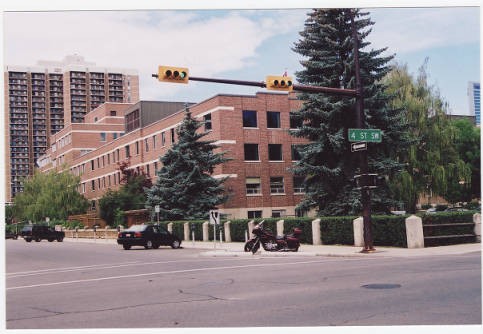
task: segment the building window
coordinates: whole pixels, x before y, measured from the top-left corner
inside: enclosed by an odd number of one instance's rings
[[[262,211],[260,210],[256,210],[254,211],[248,211],[247,214],[248,219],[262,218]]]
[[[93,171],[95,168],[95,164],[94,160],[91,160],[91,170]]]
[[[149,151],[149,147],[148,140],[146,137],[145,142],[145,151],[148,152]]]
[[[272,218],[278,218],[286,216],[286,210],[282,209],[278,210],[272,210]]]
[[[256,128],[257,126],[257,112],[253,110],[243,110],[243,127],[252,127]]]
[[[116,116],[117,114],[117,112],[115,110],[111,110],[110,112],[110,116]]]
[[[95,191],[95,180],[92,180],[91,183],[91,190],[94,191]]]
[[[136,155],[140,154],[139,153],[139,141],[136,141],[135,143],[135,147]]]
[[[93,200],[91,202],[91,210],[94,211],[96,210],[96,202],[97,201]]]
[[[268,148],[269,160],[272,161],[281,161],[283,160],[282,153],[282,145],[280,144],[268,144]]]
[[[302,176],[294,176],[293,179],[293,183],[294,193],[304,193],[304,179],[306,179]]]
[[[303,120],[298,118],[296,119],[294,118],[293,113],[292,111],[290,114],[290,127],[291,129],[295,129],[303,126]]]
[[[153,149],[156,149],[156,135],[153,135],[152,140],[153,145]]]
[[[258,144],[244,144],[244,160],[247,161],[259,161],[258,146]]]
[[[307,216],[307,214],[308,212],[302,209],[298,208],[296,208],[295,211],[295,216],[298,217],[302,217]]]
[[[130,156],[130,149],[129,145],[126,145],[125,148],[125,154],[126,158],[129,158]]]
[[[162,146],[165,146],[166,142],[166,139],[165,132],[162,132],[161,135],[161,142]]]
[[[118,135],[117,133],[113,133],[113,138],[114,140],[117,139]]]
[[[173,127],[170,132],[171,132],[171,143],[175,143],[175,130]]]
[[[211,114],[206,114],[208,115],[204,115],[204,121],[205,131],[209,131],[212,130],[212,127]]]
[[[125,116],[126,128],[126,132],[129,132],[140,127],[140,116],[139,109],[138,109],[134,111]]]
[[[291,148],[291,155],[292,161],[299,161],[301,158],[300,151],[299,151],[302,145],[292,145]]]
[[[283,194],[284,192],[284,182],[283,177],[270,177],[270,193],[273,194]]]
[[[105,142],[106,140],[106,133],[102,132],[101,134],[100,132],[100,140],[101,142]]]
[[[261,182],[260,177],[247,177],[246,180],[246,194],[248,195],[261,194]]]
[[[280,116],[280,112],[267,111],[267,128],[279,128],[281,127]]]

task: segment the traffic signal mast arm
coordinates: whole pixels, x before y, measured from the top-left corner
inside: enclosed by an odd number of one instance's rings
[[[338,95],[355,96],[357,95],[357,91],[352,89],[346,89],[325,87],[305,85],[301,85],[293,84],[293,90],[298,91],[334,94]],[[267,84],[264,82],[239,80],[227,79],[210,78],[189,76],[188,80],[197,81],[207,82],[228,84],[248,86],[252,86],[257,87],[266,88]],[[158,76],[158,74],[151,75],[161,81]]]

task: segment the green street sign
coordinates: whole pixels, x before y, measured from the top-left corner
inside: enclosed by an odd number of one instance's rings
[[[380,129],[348,129],[348,138],[350,142],[373,142],[380,143],[382,140],[382,133]]]

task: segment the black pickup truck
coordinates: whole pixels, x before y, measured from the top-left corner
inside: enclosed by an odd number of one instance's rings
[[[65,232],[61,231],[57,231],[49,226],[41,225],[27,225],[23,227],[21,233],[21,237],[23,237],[26,242],[30,242],[34,240],[39,243],[43,238],[51,242],[55,240],[62,242],[65,236]]]

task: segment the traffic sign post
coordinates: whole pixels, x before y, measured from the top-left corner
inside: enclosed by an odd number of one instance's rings
[[[210,210],[209,214],[210,224],[214,225],[213,226],[214,234],[213,232],[214,238],[214,249],[216,249],[216,233],[218,225],[219,225],[220,219],[219,211],[215,210]]]
[[[159,220],[160,206],[158,205],[155,206],[155,211],[157,215],[157,222],[159,225]]]
[[[348,138],[350,142],[371,142],[380,143],[382,140],[382,131],[379,129],[348,129]]]

